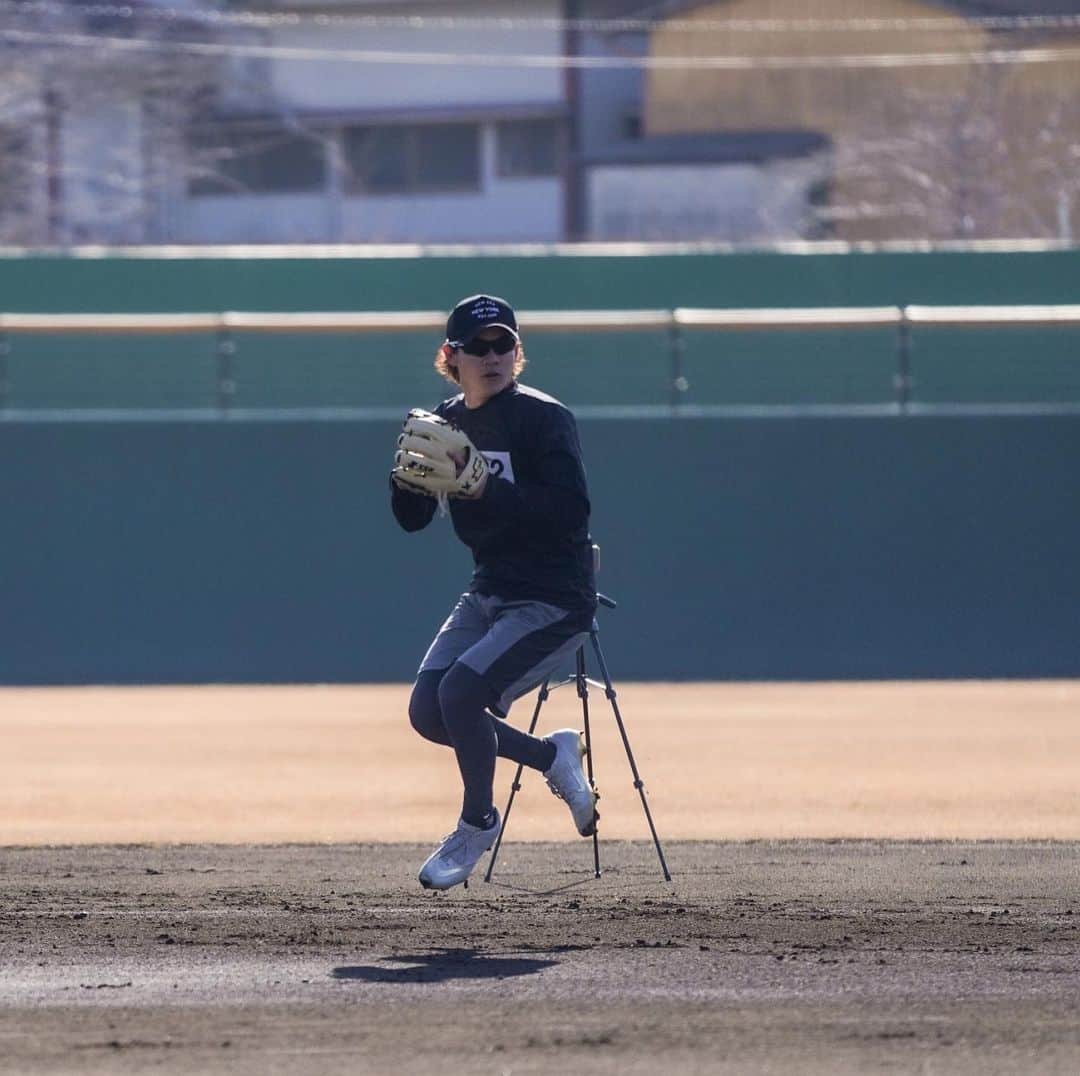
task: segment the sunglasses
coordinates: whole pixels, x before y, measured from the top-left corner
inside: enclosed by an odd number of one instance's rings
[[[501,355],[512,351],[517,342],[517,338],[510,332],[504,332],[491,340],[475,338],[462,346],[461,350],[474,357],[485,357],[491,350]]]

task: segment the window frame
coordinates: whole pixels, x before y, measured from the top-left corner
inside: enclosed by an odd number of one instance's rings
[[[414,197],[443,194],[478,194],[484,190],[483,147],[483,124],[478,121],[451,121],[393,124],[346,124],[341,129],[343,162],[345,170],[343,190],[346,195],[374,198],[391,197]],[[355,166],[351,143],[366,134],[376,134],[381,131],[394,132],[403,138],[404,181],[400,185],[372,186],[362,167]],[[423,159],[422,133],[435,130],[443,133],[458,128],[462,135],[471,131],[472,151],[467,177],[439,182],[438,175]]]

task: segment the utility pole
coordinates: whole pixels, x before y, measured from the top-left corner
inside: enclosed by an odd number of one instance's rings
[[[563,14],[565,22],[563,53],[568,62],[564,69],[564,91],[568,111],[566,149],[564,164],[564,238],[570,242],[585,238],[585,194],[583,184],[581,133],[581,71],[572,63],[581,53],[581,31],[575,23],[582,17],[583,0],[563,0]]]
[[[53,88],[47,87],[43,94],[43,104],[45,115],[46,191],[46,242],[50,245],[59,245],[63,211],[62,153],[61,140],[61,97]]]

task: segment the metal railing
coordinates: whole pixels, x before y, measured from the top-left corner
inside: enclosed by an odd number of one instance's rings
[[[912,332],[917,327],[1047,327],[1080,326],[1080,305],[905,306],[781,308],[695,308],[612,310],[518,311],[523,333],[659,330],[668,334],[670,406],[677,409],[688,386],[683,369],[686,330],[702,329],[729,331],[822,330],[894,327],[897,335],[893,406],[902,413],[910,407],[912,382],[911,363]],[[441,331],[445,324],[445,312],[434,311],[258,313],[229,311],[220,313],[72,314],[0,313],[0,415],[9,407],[9,359],[14,335],[99,335],[128,334],[157,335],[212,334],[216,337],[217,411],[227,415],[237,392],[234,365],[238,333],[332,333],[351,334]]]

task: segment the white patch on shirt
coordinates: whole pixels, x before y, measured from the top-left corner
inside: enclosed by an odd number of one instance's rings
[[[488,451],[481,451],[489,465],[490,473],[498,477],[506,479],[513,484],[515,480],[510,452]]]

